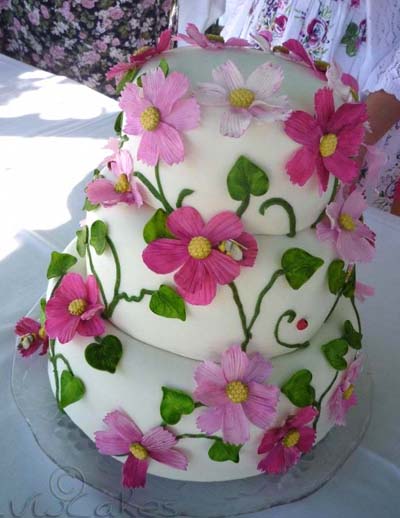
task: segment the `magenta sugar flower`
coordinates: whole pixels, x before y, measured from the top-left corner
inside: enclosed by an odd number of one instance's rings
[[[197,46],[206,49],[214,50],[229,47],[249,47],[250,43],[245,39],[233,37],[225,41],[222,36],[210,34],[204,34],[200,32],[196,25],[192,23],[188,23],[186,27],[186,34],[178,33],[175,39],[183,41],[191,45]]]
[[[285,472],[299,461],[300,457],[312,449],[316,436],[315,430],[310,426],[312,422],[318,414],[317,410],[310,406],[299,410],[295,415],[289,417],[286,421],[283,426],[267,430],[262,440],[258,449],[258,454],[266,454],[264,458],[258,463],[258,469],[270,474],[277,474]]]
[[[228,61],[211,71],[215,83],[200,83],[196,91],[196,95],[200,103],[206,105],[228,107],[221,118],[220,131],[223,135],[240,138],[249,126],[252,120],[265,121],[286,120],[290,112],[287,96],[280,96],[276,95],[281,86],[283,79],[283,73],[280,67],[271,63],[267,62],[255,69],[245,81],[240,71],[232,61]]]
[[[139,207],[143,205],[143,198],[138,184],[135,180],[133,174],[133,160],[128,150],[119,149],[119,142],[117,138],[113,138],[108,141],[107,147],[113,151],[113,154],[107,157],[105,161],[109,169],[115,177],[115,181],[104,178],[98,178],[89,183],[86,189],[86,193],[89,200],[92,204],[102,204],[105,208],[122,202],[130,205],[134,204]]]
[[[150,165],[155,165],[160,158],[170,165],[184,161],[184,146],[181,133],[195,128],[199,125],[200,115],[200,108],[196,100],[192,97],[186,98],[189,88],[189,80],[185,75],[179,72],[172,72],[166,78],[162,69],[158,68],[143,75],[142,79],[143,89],[131,83],[124,88],[120,98],[120,106],[126,115],[126,124],[124,130],[127,134],[141,136],[141,140],[138,150],[137,158]]]
[[[304,63],[306,66],[310,67],[314,75],[318,78],[322,80],[326,80],[325,73],[317,68],[316,64],[302,44],[297,40],[293,39],[289,39],[283,43],[283,47],[286,48],[289,53],[288,58],[295,61]]]
[[[66,343],[70,341],[76,333],[89,337],[102,335],[105,330],[104,320],[101,318],[100,314],[104,307],[100,302],[98,286],[94,276],[90,274],[87,278],[86,283],[80,274],[74,273],[68,273],[63,278],[60,285],[47,303],[46,308],[46,321],[45,328],[47,333],[50,338],[57,338],[60,343]]]
[[[316,170],[321,190],[326,191],[330,173],[345,183],[351,183],[358,176],[358,166],[355,159],[358,153],[364,137],[365,129],[364,124],[367,119],[367,112],[365,103],[346,103],[342,105],[335,111],[333,93],[331,89],[325,87],[317,91],[314,98],[315,110],[315,117],[304,111],[294,111],[285,123],[285,131],[290,138],[302,145],[300,149],[296,151],[286,164],[286,170],[293,184],[302,186],[309,180]]]
[[[172,467],[183,470],[187,469],[188,461],[185,455],[174,447],[178,442],[176,437],[171,432],[160,426],[154,428],[143,434],[137,425],[125,412],[117,410],[106,415],[103,421],[107,426],[108,430],[95,432],[95,442],[98,449],[102,454],[115,456],[124,455],[128,456],[123,466],[122,475],[122,484],[126,487],[136,488],[145,486],[147,472],[150,461],[154,460]]]
[[[18,349],[21,355],[24,357],[30,356],[36,352],[41,348],[40,356],[46,354],[49,346],[49,340],[46,332],[43,326],[38,322],[28,317],[24,317],[18,321],[15,327],[15,332],[20,338]]]
[[[176,210],[168,216],[166,225],[175,238],[166,238],[156,239],[147,246],[143,253],[143,259],[146,265],[153,271],[160,274],[166,274],[176,271],[174,278],[179,292],[187,302],[197,305],[208,305],[215,297],[217,284],[225,285],[230,283],[239,275],[241,266],[253,266],[255,261],[258,249],[256,240],[249,234],[244,231],[242,222],[236,214],[228,211],[222,212],[215,216],[206,224],[197,210],[191,207],[183,207]]]
[[[367,206],[365,199],[360,191],[354,190],[346,197],[345,189],[341,188],[337,194],[334,202],[330,203],[326,209],[326,215],[316,228],[318,240],[331,242],[340,258],[351,263],[360,262],[368,262],[373,259],[375,252],[375,233],[359,219]]]
[[[211,434],[221,429],[224,441],[234,444],[242,444],[249,440],[249,421],[259,428],[266,428],[270,426],[276,417],[276,409],[280,392],[278,387],[264,384],[270,374],[272,367],[271,363],[267,361],[258,353],[248,355],[238,346],[232,346],[222,354],[220,365],[209,361],[202,362],[197,368],[194,375],[197,386],[194,392],[195,398],[209,408],[203,411],[197,420],[197,425],[203,432]]]
[[[358,377],[362,369],[362,356],[360,356],[354,360],[342,375],[340,382],[328,402],[329,418],[337,425],[346,425],[346,414],[351,407],[357,404],[357,398],[354,392],[354,382]]]

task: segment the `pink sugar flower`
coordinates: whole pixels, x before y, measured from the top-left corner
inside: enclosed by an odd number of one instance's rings
[[[325,73],[317,68],[316,64],[304,47],[298,40],[290,39],[283,43],[283,47],[287,49],[289,53],[288,57],[295,61],[304,63],[306,66],[310,67],[314,75],[319,79],[325,81],[326,79]]]
[[[213,50],[229,47],[248,47],[252,45],[245,39],[233,37],[225,41],[222,36],[201,33],[197,27],[197,26],[192,23],[188,23],[186,27],[186,34],[178,33],[175,39],[186,42],[186,43],[206,49]]]
[[[299,410],[295,415],[289,417],[286,421],[283,426],[267,430],[262,440],[258,449],[258,453],[267,455],[258,463],[258,469],[269,474],[275,474],[284,473],[290,468],[298,462],[301,456],[311,450],[316,437],[316,431],[310,426],[306,426],[314,420],[318,413],[313,407],[309,406]]]
[[[143,434],[136,424],[125,412],[117,410],[106,415],[103,421],[107,426],[108,430],[95,432],[95,442],[98,449],[102,454],[115,456],[124,455],[128,456],[123,466],[122,473],[122,483],[124,487],[136,488],[145,486],[148,467],[151,459],[177,469],[187,470],[188,461],[184,453],[174,448],[178,441],[170,431],[160,426],[154,428]]]
[[[278,387],[264,384],[272,369],[272,365],[258,353],[248,355],[238,346],[232,346],[222,354],[220,365],[207,360],[201,363],[197,368],[194,375],[197,386],[194,392],[195,398],[208,407],[197,419],[197,425],[204,433],[211,434],[221,429],[224,441],[233,444],[243,444],[249,440],[249,421],[258,427],[264,429],[269,427],[276,418],[276,410],[280,392]]]
[[[84,279],[78,273],[68,273],[63,278],[59,286],[46,305],[46,319],[45,328],[47,333],[50,338],[57,338],[60,343],[66,343],[72,340],[76,332],[80,335],[89,337],[102,335],[105,330],[105,326],[104,321],[99,314],[105,307],[100,303],[99,290],[94,275],[89,275],[85,283]]]
[[[338,425],[344,426],[346,423],[346,414],[351,407],[357,404],[357,398],[354,392],[354,382],[358,377],[362,369],[362,363],[363,361],[362,356],[358,356],[343,373],[339,384],[328,401],[328,410],[331,421]]]
[[[255,34],[252,34],[251,37],[253,38],[260,48],[262,50],[266,52],[271,52],[271,47],[273,36],[272,37],[272,32],[268,30],[262,30]]]
[[[332,62],[328,68],[326,72],[326,78],[328,83],[328,87],[332,89],[334,94],[341,98],[342,101],[346,102],[350,102],[357,101],[358,99],[359,86],[357,81],[354,77],[349,74],[343,73],[340,67],[336,62]]]
[[[185,98],[189,88],[189,80],[185,75],[179,72],[172,72],[166,78],[162,69],[158,68],[143,75],[142,79],[143,89],[131,83],[126,86],[120,97],[120,106],[126,115],[126,124],[124,130],[127,134],[142,136],[138,150],[137,158],[150,165],[155,165],[160,158],[170,165],[184,161],[184,146],[181,133],[195,128],[199,125],[200,117],[200,108],[197,102],[193,97]]]
[[[373,296],[375,294],[375,290],[372,286],[356,281],[355,286],[355,296],[360,302],[364,302],[365,301],[367,297]]]
[[[327,206],[326,211],[326,215],[316,227],[316,233],[319,240],[331,242],[340,258],[351,263],[360,262],[368,262],[373,259],[375,252],[375,233],[359,219],[366,208],[367,204],[364,197],[360,191],[354,190],[346,197],[345,191],[342,187],[338,192],[334,201]]]
[[[38,351],[41,346],[40,356],[46,354],[49,346],[49,339],[43,326],[38,322],[28,317],[24,317],[18,321],[15,327],[15,333],[20,337],[21,337],[17,348],[22,356],[26,357],[31,355]]]
[[[315,108],[315,117],[304,111],[294,111],[285,123],[285,131],[290,138],[303,146],[295,152],[286,164],[286,170],[292,183],[302,186],[310,179],[316,170],[321,190],[326,191],[330,173],[345,183],[351,183],[358,176],[358,166],[355,158],[358,154],[365,132],[364,124],[367,119],[367,112],[365,103],[348,103],[341,105],[335,112],[333,93],[331,89],[325,87],[317,91],[314,98]]]
[[[230,60],[211,71],[215,83],[200,83],[196,95],[200,103],[206,105],[228,107],[221,118],[220,131],[224,136],[239,137],[246,131],[253,119],[268,122],[278,120],[286,120],[290,113],[288,101],[286,96],[277,96],[276,94],[280,88],[283,80],[283,73],[281,67],[268,62],[256,68],[245,81],[241,73],[234,63]]]
[[[146,265],[153,271],[159,274],[166,274],[176,271],[174,278],[179,292],[187,302],[196,305],[208,305],[215,297],[217,284],[224,285],[229,284],[239,275],[241,266],[253,266],[255,261],[258,249],[256,240],[249,234],[244,231],[242,222],[236,214],[228,211],[222,212],[215,216],[206,224],[197,210],[191,207],[183,207],[174,211],[168,216],[166,225],[175,238],[163,238],[152,241],[143,252],[143,259]]]
[[[138,184],[135,180],[133,174],[133,160],[128,150],[119,149],[119,140],[115,139],[109,139],[107,147],[113,151],[113,154],[107,157],[104,161],[115,176],[115,181],[104,178],[98,178],[89,183],[86,189],[86,193],[89,200],[92,204],[100,204],[105,207],[109,207],[122,202],[130,205],[134,204],[140,208],[143,204],[143,198]]]
[[[161,54],[170,48],[171,38],[171,30],[167,29],[161,33],[158,41],[155,47],[143,47],[137,50],[134,54],[130,56],[128,63],[119,63],[115,65],[107,72],[106,77],[108,81],[115,77],[119,82],[125,73],[140,67],[153,57]]]

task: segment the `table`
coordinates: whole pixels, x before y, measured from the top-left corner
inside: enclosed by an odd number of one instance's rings
[[[14,346],[13,327],[17,319],[30,309],[45,290],[46,284],[45,273],[51,250],[63,250],[73,236],[82,217],[82,190],[88,175],[104,156],[103,144],[111,134],[117,108],[116,102],[70,80],[41,71],[0,55],[0,227],[1,231],[0,250],[0,438],[0,517],[18,516],[22,517],[43,516],[46,512],[55,517],[132,516],[104,495],[63,474],[40,450],[14,403],[10,388],[10,376]],[[299,502],[261,513],[253,514],[247,518],[321,518],[393,518],[400,516],[400,416],[398,399],[400,391],[400,218],[369,208],[366,216],[367,222],[378,233],[377,256],[375,263],[359,268],[360,279],[376,286],[376,296],[361,305],[366,348],[372,365],[376,385],[371,425],[362,444],[330,483],[315,494]]]

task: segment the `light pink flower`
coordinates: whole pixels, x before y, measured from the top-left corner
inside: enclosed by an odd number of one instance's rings
[[[264,121],[286,120],[290,113],[290,107],[286,96],[280,96],[276,95],[282,84],[283,74],[281,67],[267,62],[255,69],[245,81],[241,73],[232,61],[228,61],[213,70],[212,75],[215,83],[200,83],[196,91],[196,96],[200,103],[206,105],[228,107],[221,118],[220,131],[224,136],[239,137],[246,131],[253,119]]]
[[[365,132],[364,124],[367,119],[367,112],[365,103],[348,103],[341,105],[335,112],[333,93],[331,89],[325,87],[317,91],[314,98],[315,108],[315,117],[304,111],[294,111],[285,123],[285,132],[291,138],[303,146],[295,152],[286,164],[286,170],[291,179],[292,183],[302,186],[310,179],[316,170],[321,190],[326,191],[330,173],[345,183],[350,183],[358,176],[358,166],[355,158],[358,154]]]
[[[248,355],[238,346],[232,346],[222,354],[220,365],[207,360],[201,363],[197,368],[194,375],[197,386],[194,392],[194,397],[208,408],[201,413],[197,419],[197,425],[204,433],[211,434],[221,429],[224,441],[233,444],[243,444],[249,440],[249,421],[258,427],[264,429],[269,427],[276,418],[276,410],[280,392],[278,387],[264,384],[272,369],[272,365],[258,353]]]
[[[252,45],[245,39],[233,37],[226,41],[220,36],[209,34],[204,34],[200,32],[196,25],[192,23],[188,23],[186,27],[186,34],[178,33],[175,39],[186,42],[186,43],[206,49],[213,50],[229,47],[248,47]]]
[[[309,54],[301,43],[297,40],[293,39],[290,39],[283,43],[283,47],[289,51],[288,57],[294,61],[303,63],[307,66],[310,67],[314,75],[318,78],[324,81],[326,80],[325,72],[318,69],[315,63]]]
[[[241,266],[253,266],[255,261],[258,249],[256,240],[249,234],[244,232],[243,223],[235,213],[226,211],[214,216],[206,225],[197,210],[191,207],[183,207],[174,211],[168,216],[166,225],[175,238],[166,238],[156,239],[147,246],[143,253],[143,259],[146,265],[153,271],[159,274],[166,274],[176,271],[174,278],[179,292],[187,302],[196,305],[207,305],[215,298],[217,284],[224,285],[231,283],[239,274]]]
[[[346,414],[351,407],[357,404],[357,398],[354,392],[354,382],[358,377],[362,369],[362,364],[363,360],[362,356],[358,356],[343,373],[339,384],[328,401],[328,410],[331,421],[338,425],[346,425]]]
[[[258,449],[258,453],[267,455],[258,463],[258,469],[267,473],[272,474],[284,473],[290,468],[298,462],[301,456],[311,450],[315,440],[316,432],[312,427],[307,425],[313,421],[318,414],[317,410],[310,406],[299,410],[295,415],[289,417],[286,421],[283,426],[267,430],[262,440]]]
[[[359,219],[366,208],[367,204],[363,195],[360,191],[354,190],[346,197],[344,188],[341,188],[338,192],[334,201],[327,206],[326,211],[326,215],[323,219],[316,227],[316,233],[319,240],[331,242],[340,258],[351,263],[360,262],[368,262],[373,259],[375,252],[375,233]]]
[[[99,314],[105,308],[100,302],[99,291],[95,277],[89,274],[85,283],[84,279],[78,273],[67,273],[63,278],[59,286],[55,291],[54,295],[50,298],[46,305],[46,319],[45,328],[47,333],[50,338],[57,338],[60,343],[66,343],[72,340],[73,336],[77,333],[82,336],[99,336],[103,334],[105,330],[105,326],[104,321]]]
[[[357,80],[349,74],[342,73],[340,66],[336,63],[332,62],[328,68],[326,72],[326,78],[328,83],[328,87],[332,89],[333,93],[339,97],[344,102],[352,102],[358,100],[358,94],[359,88]]]
[[[107,426],[108,430],[95,432],[95,443],[101,454],[117,456],[124,455],[128,456],[123,466],[122,473],[122,484],[126,487],[136,488],[145,486],[148,467],[151,459],[177,469],[187,470],[188,461],[184,453],[174,448],[178,441],[170,431],[160,426],[154,428],[143,434],[136,424],[125,412],[117,410],[106,415],[103,421]]]
[[[115,77],[118,82],[127,71],[139,68],[151,58],[164,52],[170,48],[171,38],[171,31],[168,29],[162,32],[155,47],[144,47],[137,50],[134,54],[130,56],[128,63],[119,63],[115,65],[107,72],[106,77],[109,80]]]
[[[89,200],[92,204],[100,204],[105,207],[109,207],[119,203],[125,203],[129,205],[135,205],[139,207],[143,206],[143,197],[138,184],[135,180],[133,174],[133,160],[129,151],[119,148],[119,142],[117,138],[113,138],[108,141],[107,147],[113,151],[113,154],[108,156],[103,162],[107,164],[108,169],[115,175],[115,181],[104,178],[98,178],[89,183],[86,189],[86,193]]]
[[[126,115],[126,124],[124,130],[128,135],[141,135],[137,158],[150,165],[155,165],[160,158],[170,165],[183,161],[185,153],[181,132],[196,128],[199,124],[200,118],[200,108],[196,100],[192,97],[185,97],[189,89],[189,80],[183,73],[173,71],[166,78],[162,69],[158,68],[143,75],[142,79],[143,89],[132,83],[128,84],[123,91],[120,98],[120,106]]]
[[[42,347],[40,355],[46,354],[49,346],[49,340],[44,328],[40,323],[28,317],[24,317],[18,321],[15,327],[15,333],[21,337],[18,345],[18,349],[23,358],[33,354],[41,347]]]
[[[375,294],[375,290],[372,286],[356,281],[355,286],[355,296],[360,302],[364,302],[365,301],[367,297],[373,296]]]
[[[262,30],[257,33],[252,35],[251,36],[263,51],[267,52],[271,52],[272,36],[272,32],[268,30]]]

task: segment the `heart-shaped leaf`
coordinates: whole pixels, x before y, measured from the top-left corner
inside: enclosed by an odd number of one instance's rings
[[[45,317],[46,300],[45,298],[41,298],[40,301],[40,315],[39,320],[42,327],[45,323],[46,315]]]
[[[346,275],[344,268],[344,261],[340,260],[341,259],[336,259],[331,262],[328,268],[328,281],[329,289],[331,293],[336,295],[343,287],[345,283]]]
[[[168,229],[166,225],[166,221],[168,216],[166,212],[162,209],[158,209],[151,218],[146,224],[143,231],[143,236],[146,243],[150,243],[156,239],[163,238],[175,238]]]
[[[183,415],[189,415],[195,410],[195,404],[191,396],[182,391],[177,390],[166,387],[162,387],[163,395],[160,408],[160,413],[162,418],[167,424],[174,425],[178,423]]]
[[[78,401],[82,398],[85,392],[85,388],[84,384],[81,379],[75,376],[67,370],[63,370],[61,377],[61,382],[60,386],[61,390],[60,404],[61,408],[65,408],[69,405]]]
[[[240,156],[235,163],[228,174],[227,180],[228,190],[230,195],[234,200],[241,201],[248,199],[250,195],[259,196],[263,195],[268,191],[269,185],[269,181],[266,173],[259,167],[244,156]]]
[[[163,58],[160,61],[159,66],[163,72],[166,78],[169,72],[169,66],[167,61]]]
[[[76,249],[78,253],[81,257],[84,257],[86,253],[86,246],[88,242],[88,228],[86,225],[76,232],[77,241],[76,242]]]
[[[341,339],[335,339],[323,345],[322,346],[322,350],[327,360],[332,367],[336,370],[341,371],[347,369],[347,363],[344,357],[348,351],[348,344],[346,340],[339,338]]]
[[[98,208],[99,206],[99,204],[92,204],[86,196],[84,204],[82,208],[82,210],[89,212],[94,210]]]
[[[120,111],[115,120],[114,126],[114,130],[117,135],[120,135],[122,130],[123,116],[123,111]]]
[[[48,279],[59,277],[67,273],[67,272],[72,266],[76,264],[77,258],[70,254],[53,251],[51,254],[51,258],[50,263],[48,267],[47,274]]]
[[[343,337],[352,348],[357,350],[361,349],[362,345],[362,334],[355,330],[351,322],[352,321],[346,320],[344,324],[344,335]]]
[[[100,339],[102,340],[98,343],[95,342],[88,345],[85,350],[85,358],[89,365],[96,369],[106,371],[110,373],[115,373],[118,364],[122,356],[123,350],[120,340],[115,335],[108,335]]]
[[[239,454],[242,445],[235,445],[226,443],[221,439],[216,439],[213,444],[210,448],[208,452],[209,458],[214,461],[218,462],[231,461],[235,463],[238,463],[240,459]]]
[[[176,318],[185,321],[186,319],[186,310],[183,298],[172,288],[166,285],[161,285],[159,289],[152,294],[149,305],[151,311],[156,314],[168,318]]]
[[[294,289],[298,289],[311,278],[314,273],[325,263],[321,258],[312,255],[300,248],[292,248],[285,251],[282,257],[281,262],[286,278],[290,286]]]
[[[97,254],[100,255],[104,253],[106,247],[107,241],[106,241],[108,229],[106,223],[100,220],[96,220],[91,226],[90,235],[90,245],[93,246]]]
[[[313,404],[315,400],[315,388],[311,385],[312,377],[312,373],[307,369],[303,369],[296,372],[285,382],[281,388],[281,390],[294,405],[298,407],[305,407]]]
[[[140,69],[140,68],[137,67],[128,71],[124,74],[122,78],[119,82],[116,87],[116,94],[120,94],[125,87],[127,83],[129,83],[133,82],[133,81],[137,75]]]

